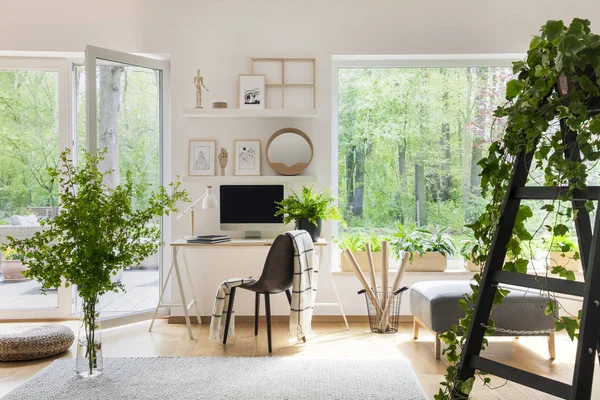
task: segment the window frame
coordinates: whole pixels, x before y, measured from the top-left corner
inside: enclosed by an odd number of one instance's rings
[[[339,168],[339,73],[340,69],[377,68],[450,68],[479,67],[495,67],[512,66],[512,62],[525,59],[526,54],[520,53],[500,53],[496,54],[428,54],[406,55],[332,55],[331,60],[331,149],[330,158],[331,162],[330,191],[334,197],[338,198],[339,192]],[[339,238],[339,222],[332,220],[331,229],[331,235]],[[339,267],[339,250],[335,244],[332,250],[332,260],[338,260],[333,264]]]

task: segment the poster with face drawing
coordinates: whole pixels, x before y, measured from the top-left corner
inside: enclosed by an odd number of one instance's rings
[[[265,109],[265,75],[239,75],[239,97],[238,101],[240,109]]]
[[[212,140],[189,140],[189,166],[188,175],[193,176],[214,176],[216,169],[215,151],[216,147],[216,141]]]
[[[236,140],[234,145],[235,151],[234,157],[235,161],[235,170],[233,174],[243,176],[245,175],[250,176],[255,176],[260,175],[260,140]]]

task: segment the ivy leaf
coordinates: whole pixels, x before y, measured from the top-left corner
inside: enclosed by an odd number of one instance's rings
[[[558,224],[554,226],[553,231],[554,236],[563,236],[567,234],[568,232],[568,228],[566,225],[562,224]]]
[[[540,36],[534,36],[531,41],[530,43],[529,50],[533,50],[539,47],[543,40]],[[514,73],[518,72],[515,70],[515,62],[513,62],[513,73]]]
[[[549,212],[553,212],[555,208],[554,205],[550,204],[546,204],[542,206],[541,209],[546,211]]]
[[[475,379],[475,377],[471,377],[466,380],[460,385],[460,389],[461,393],[466,394],[464,395],[469,395],[472,390]]]
[[[579,323],[576,319],[568,317],[563,317],[555,321],[555,325],[556,331],[566,330],[567,333],[571,340],[573,341],[576,336],[576,331],[579,327]]]
[[[556,46],[555,40],[559,38],[564,28],[564,24],[562,20],[549,20],[543,28],[543,32],[545,33],[547,40],[551,42]]]
[[[563,37],[558,44],[557,48],[559,52],[563,53],[568,56],[574,56],[585,48],[585,44],[574,35],[570,34]]]
[[[507,99],[511,99],[517,97],[523,90],[525,86],[525,83],[515,79],[516,80],[512,80],[507,83],[506,92],[506,97]]]
[[[528,260],[524,259],[517,259],[514,264],[515,264],[515,266],[516,272],[524,274],[528,273],[527,272],[528,264],[529,264]]]

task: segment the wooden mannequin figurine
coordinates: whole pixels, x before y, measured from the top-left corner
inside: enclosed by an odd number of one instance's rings
[[[203,82],[203,78],[200,74],[200,69],[198,69],[197,72],[197,76],[194,77],[194,85],[196,89],[196,108],[202,108],[202,88],[204,88],[207,92],[209,91],[206,87]]]
[[[225,169],[227,165],[228,161],[228,153],[226,149],[222,147],[218,156],[219,164],[221,168],[220,170],[220,174],[221,176],[225,176]]]

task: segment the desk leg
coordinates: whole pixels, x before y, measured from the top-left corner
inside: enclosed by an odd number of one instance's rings
[[[197,322],[198,324],[202,324],[200,311],[199,307],[198,302],[195,296],[196,292],[194,287],[192,278],[187,260],[186,254],[185,249],[182,249],[182,255],[183,261],[187,276],[190,288],[192,292],[192,300],[194,303],[195,310],[197,318]]]
[[[159,300],[154,313],[149,329],[149,332],[151,332],[159,309],[163,303],[163,298],[173,270],[174,264],[174,259],[173,259],[170,266],[168,273],[163,284],[162,290],[160,295]]]
[[[336,299],[338,305],[343,318],[347,329],[350,329],[343,307],[340,299],[336,284],[331,271],[331,265],[327,261],[327,274],[329,277]],[[319,267],[321,270],[321,266],[325,264],[325,260],[324,251],[327,249],[324,247],[319,248]]]
[[[185,298],[184,288],[179,268],[177,255],[178,251],[177,247],[174,247],[173,251],[174,263],[174,267],[177,279],[180,292],[181,300],[183,307],[185,318],[186,323],[190,339],[194,340],[193,339],[193,334],[190,321],[188,309],[188,304]]]

